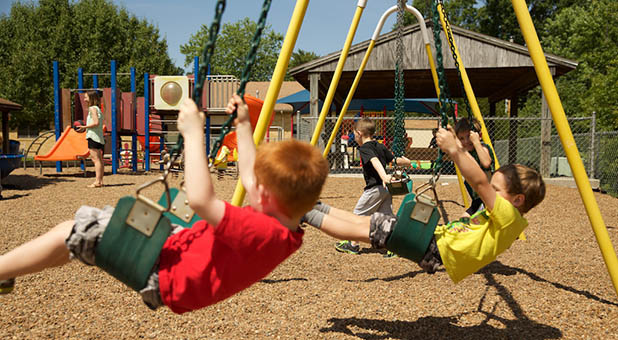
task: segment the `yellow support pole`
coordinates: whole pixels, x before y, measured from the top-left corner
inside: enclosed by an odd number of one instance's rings
[[[368,60],[373,49],[375,45],[375,40],[371,40],[366,52],[353,83],[349,91],[346,99],[340,113],[337,121],[323,152],[323,156],[325,159],[328,155],[331,146],[341,125],[346,112],[353,97],[356,89],[361,78]]]
[[[513,7],[532,60],[538,78],[552,115],[553,120],[555,125],[581,197],[588,215],[592,228],[601,251],[615,290],[618,295],[618,259],[610,239],[595,198],[593,192],[564,111],[535,29],[526,4],[524,0],[512,0]]]
[[[362,5],[360,0],[358,5],[343,48],[334,74],[332,79],[318,119],[318,121],[311,140],[311,145],[315,146],[317,143],[328,112],[335,94],[338,83],[340,79],[345,62],[357,28],[364,9],[364,2]]]
[[[433,58],[431,50],[431,45],[429,44],[425,44],[425,49],[427,54],[430,67],[433,80],[437,98],[439,98],[440,92],[439,84],[439,80],[437,72]]]
[[[288,65],[291,56],[305,15],[309,0],[297,0],[280,53],[273,74],[259,118],[253,136],[254,142],[257,146],[262,141],[266,133],[273,111]],[[239,178],[231,203],[236,206],[240,206],[244,200],[245,190]]]

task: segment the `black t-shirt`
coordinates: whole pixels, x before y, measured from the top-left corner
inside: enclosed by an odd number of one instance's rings
[[[386,164],[391,162],[394,158],[393,154],[384,145],[372,140],[361,145],[358,149],[361,159],[363,170],[363,174],[366,184],[365,190],[378,185],[382,185],[383,182],[374,166],[371,162],[371,158],[377,157],[381,164],[386,168]]]

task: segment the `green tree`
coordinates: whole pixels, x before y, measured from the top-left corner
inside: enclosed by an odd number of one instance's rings
[[[516,43],[523,44],[524,40],[512,6],[511,0],[483,0],[478,12],[476,22],[478,32],[502,39],[507,41],[511,39]],[[537,31],[542,32],[547,19],[555,16],[563,9],[572,6],[579,2],[575,0],[557,0],[553,1],[541,0],[530,0],[526,2],[533,22]]]
[[[477,0],[444,0],[444,6],[449,22],[454,25],[470,29],[476,28],[477,10],[475,6]],[[434,0],[414,0],[412,6],[418,10],[426,20],[430,20],[432,18],[433,14],[431,5]],[[406,12],[404,16],[404,26],[415,24],[418,22],[415,16],[408,12]],[[396,29],[396,22],[391,29]]]
[[[245,64],[245,60],[250,48],[253,37],[258,24],[247,17],[235,23],[227,23],[222,26],[216,41],[214,52],[211,58],[211,74],[233,75],[240,78]],[[252,68],[250,81],[268,81],[272,76],[283,40],[283,35],[275,32],[267,25],[263,31],[255,62]],[[202,25],[198,32],[192,35],[187,43],[180,46],[181,53],[185,55],[185,67],[192,65],[194,56],[200,56],[208,40],[209,32],[208,25]]]
[[[558,80],[558,89],[568,115],[590,115],[591,111],[596,111],[601,128],[607,130],[618,130],[618,92],[616,85],[618,81],[618,28],[615,24],[618,20],[618,2],[610,0],[596,0],[585,4],[572,6],[562,11],[553,18],[548,19],[543,33],[543,43],[545,51],[578,61],[578,66],[576,70]]]
[[[288,66],[288,70],[306,63],[319,58],[319,57],[316,53],[307,51],[299,49],[295,52],[293,52],[290,60]],[[295,80],[288,74],[286,76],[286,80]]]
[[[139,82],[145,71],[154,74],[179,74],[183,71],[173,64],[167,53],[167,42],[160,37],[158,30],[146,21],[137,18],[125,9],[117,7],[109,0],[83,0],[78,2],[66,0],[40,0],[36,3],[14,2],[9,15],[0,15],[0,96],[24,105],[24,110],[12,116],[11,125],[23,128],[46,129],[53,125],[53,94],[52,61],[59,61],[61,88],[77,88],[77,68],[82,67],[85,72],[109,72],[111,58],[117,61],[118,72],[129,72],[130,67],[136,67]],[[118,77],[118,86],[127,92],[131,86],[129,77]],[[99,77],[99,87],[109,87],[109,77]],[[88,84],[92,80],[87,77],[83,80]]]

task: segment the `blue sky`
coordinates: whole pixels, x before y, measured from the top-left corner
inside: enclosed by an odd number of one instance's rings
[[[210,24],[213,18],[216,0],[112,0],[115,4],[125,7],[128,11],[158,27],[162,36],[167,39],[169,55],[177,65],[183,67],[184,57],[179,50],[180,45],[185,44],[192,34],[196,33],[202,24]],[[324,55],[340,50],[344,43],[359,0],[311,0],[309,4],[295,48],[313,52]],[[386,9],[396,4],[396,0],[368,0],[355,36],[354,43],[370,39],[380,17]],[[224,23],[235,22],[245,17],[258,21],[263,0],[228,0],[223,17]],[[292,0],[272,0],[268,21],[272,29],[285,35],[296,1]],[[0,0],[0,13],[8,14],[13,0]],[[391,15],[381,32],[385,33],[390,30],[395,20],[395,15]]]

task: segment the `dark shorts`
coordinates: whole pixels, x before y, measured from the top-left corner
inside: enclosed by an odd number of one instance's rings
[[[89,138],[87,140],[88,144],[88,148],[90,149],[94,149],[103,150],[104,148],[104,144],[99,143]]]

